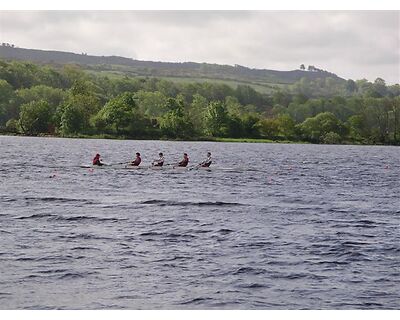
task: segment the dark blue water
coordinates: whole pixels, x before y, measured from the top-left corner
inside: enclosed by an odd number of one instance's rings
[[[400,148],[388,147],[180,142],[93,140],[41,138],[0,137],[0,309],[120,309],[398,309],[400,305],[400,180]],[[212,151],[215,162],[211,171],[141,170],[127,170],[119,166],[91,170],[78,166],[89,163],[96,152],[100,152],[105,162],[112,163],[130,160],[136,150],[143,154],[143,165],[147,165],[163,150],[167,163],[179,160],[183,152],[189,153],[192,166],[205,158],[205,152]]]

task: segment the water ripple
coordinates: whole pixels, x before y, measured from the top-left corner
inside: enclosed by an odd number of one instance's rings
[[[0,187],[0,308],[9,309],[400,309],[400,274],[398,270],[400,250],[399,218],[400,170],[400,148],[390,147],[215,143],[211,142],[126,141],[0,137],[1,182]],[[190,152],[191,160],[201,159],[210,149],[216,160],[210,171],[191,170],[182,172],[143,170],[139,172],[109,168],[90,170],[79,166],[89,164],[94,153],[100,152],[109,163],[117,163],[132,156],[132,152],[140,151],[146,165],[161,149],[172,163],[183,152]],[[30,171],[21,160],[29,156]],[[390,163],[390,169],[384,169],[383,164]]]

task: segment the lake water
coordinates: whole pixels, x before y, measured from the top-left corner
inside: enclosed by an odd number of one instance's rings
[[[400,147],[390,147],[182,142],[91,140],[44,138],[0,137],[0,309],[337,309],[398,309],[400,305],[400,179]],[[137,151],[141,152],[146,167],[162,150],[168,164],[180,160],[183,152],[187,152],[191,160],[190,168],[204,159],[207,151],[211,151],[214,159],[211,171],[193,170],[185,172],[171,169],[161,171],[124,169],[122,165],[92,169],[79,166],[89,165],[95,153],[100,152],[105,162],[116,163],[131,160]]]

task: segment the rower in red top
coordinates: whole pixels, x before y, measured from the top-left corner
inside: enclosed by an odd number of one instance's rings
[[[97,153],[93,160],[93,165],[102,166],[103,164],[102,162],[101,164],[100,154]]]
[[[188,153],[184,153],[183,160],[178,163],[178,167],[185,167],[187,166],[189,162],[189,158],[187,154]]]
[[[140,162],[141,164],[141,159],[139,151],[138,153],[137,151],[135,160],[131,162],[131,165],[134,166],[139,166]]]

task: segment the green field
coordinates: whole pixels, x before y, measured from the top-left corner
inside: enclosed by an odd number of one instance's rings
[[[270,94],[274,91],[278,89],[286,89],[292,85],[288,84],[272,83],[260,81],[252,81],[236,80],[215,78],[201,77],[177,76],[167,76],[155,75],[153,76],[159,79],[164,79],[178,84],[182,83],[205,82],[209,82],[223,84],[227,85],[235,89],[239,85],[246,85],[251,87],[257,91],[264,94]],[[116,66],[115,70],[110,69],[106,69],[102,70],[100,68],[96,68],[84,69],[87,73],[99,76],[105,76],[112,79],[127,77],[147,78],[148,76],[142,74],[130,68],[127,68],[123,71]]]

